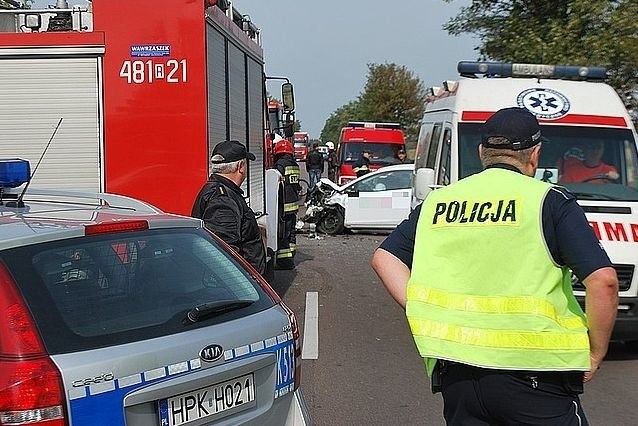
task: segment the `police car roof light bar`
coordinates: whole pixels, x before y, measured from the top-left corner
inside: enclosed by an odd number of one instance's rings
[[[605,80],[608,76],[607,69],[603,67],[571,66],[567,65],[531,64],[517,63],[484,62],[460,61],[456,67],[460,75],[466,77],[477,78],[479,74],[489,77],[529,77],[559,79],[586,80],[592,81],[596,80],[600,81]]]
[[[0,161],[0,188],[15,188],[29,181],[30,175],[30,165],[27,160],[17,159],[4,159]]]
[[[0,161],[0,205],[3,205],[3,196],[5,188],[15,188],[29,181],[30,177],[30,165],[28,161],[20,159],[4,159]]]

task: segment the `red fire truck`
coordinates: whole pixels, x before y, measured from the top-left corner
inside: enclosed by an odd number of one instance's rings
[[[0,27],[6,32],[0,33],[0,158],[19,157],[37,163],[59,119],[63,121],[33,179],[32,186],[96,192],[105,191],[135,197],[151,203],[168,212],[190,214],[195,197],[207,178],[211,150],[220,140],[235,139],[244,142],[258,159],[250,163],[248,177],[243,187],[253,211],[271,213],[262,217],[264,227],[269,230],[268,247],[276,247],[276,203],[278,180],[267,178],[265,149],[266,105],[263,55],[259,31],[249,18],[224,2],[159,0],[94,0],[85,7],[70,7],[58,0],[55,8],[37,10],[11,9],[0,12]],[[292,86],[288,82],[282,86],[282,98],[292,95]]]
[[[381,167],[397,163],[397,152],[401,149],[405,150],[405,139],[400,124],[392,123],[350,122],[342,129],[337,154],[339,165],[337,178],[338,184],[342,185],[356,178],[353,167],[365,149],[370,152],[370,168],[374,170]]]
[[[294,132],[294,155],[296,160],[302,161],[306,161],[308,153],[309,135],[307,132]]]

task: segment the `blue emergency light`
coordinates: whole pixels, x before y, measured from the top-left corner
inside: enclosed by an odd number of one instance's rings
[[[0,159],[0,188],[15,188],[20,186],[30,180],[30,165],[27,160],[17,159]]]
[[[561,65],[534,64],[514,63],[460,61],[456,67],[460,75],[464,76],[475,77],[480,74],[490,77],[529,77],[557,79],[592,80],[605,80],[608,75],[606,68],[602,67],[573,66]]]

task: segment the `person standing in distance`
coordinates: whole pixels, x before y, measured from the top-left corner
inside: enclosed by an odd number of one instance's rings
[[[338,164],[337,154],[336,153],[334,143],[329,140],[326,144],[328,151],[327,163],[328,171],[328,178],[332,181],[336,183],[336,176],[339,165]]]
[[[247,161],[255,160],[254,154],[248,152],[243,144],[234,140],[220,142],[214,147],[211,159],[210,174],[208,181],[204,184],[195,201],[190,216],[202,219],[206,227],[213,232],[235,250],[245,259],[262,275],[266,272],[266,256],[265,249],[254,213],[246,203],[241,186],[247,175],[248,166]]]
[[[297,214],[299,207],[300,198],[299,194],[301,187],[299,183],[300,171],[299,165],[294,158],[294,149],[292,144],[288,140],[282,139],[275,144],[274,148],[275,162],[274,167],[278,170],[281,175],[282,182],[279,207],[280,215],[280,231],[278,237],[278,246],[275,265],[276,269],[295,269],[294,258],[296,254],[296,231],[295,227],[297,220]]]
[[[433,190],[406,221],[402,222],[373,254],[372,266],[393,298],[404,307],[414,340],[431,378],[433,392],[443,392],[444,417],[448,425],[522,424],[527,425],[586,425],[587,421],[579,398],[584,382],[591,380],[606,354],[617,311],[618,281],[610,260],[600,245],[573,195],[559,187],[533,179],[538,164],[542,138],[536,117],[525,109],[508,108],[497,111],[484,125],[479,153],[484,170],[441,189]],[[572,293],[570,267],[586,288],[586,318]]]
[[[370,166],[370,151],[365,149],[364,149],[361,154],[359,158],[355,163],[353,169],[357,177],[363,176],[371,171]]]
[[[313,191],[315,187],[319,181],[324,170],[324,160],[323,155],[319,152],[318,147],[318,143],[313,143],[311,152],[308,155],[306,159],[306,168],[308,172],[309,176],[309,191]]]

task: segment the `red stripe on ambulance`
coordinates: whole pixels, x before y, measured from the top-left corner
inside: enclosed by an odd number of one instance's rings
[[[603,222],[588,221],[598,239],[603,240],[625,242],[638,242],[638,224]]]
[[[539,118],[538,121],[542,123],[579,124],[620,127],[627,128],[627,122],[624,117],[580,114],[569,114],[558,119],[552,120],[546,120]],[[484,111],[462,111],[461,120],[464,121],[484,122],[495,113],[494,112]]]

